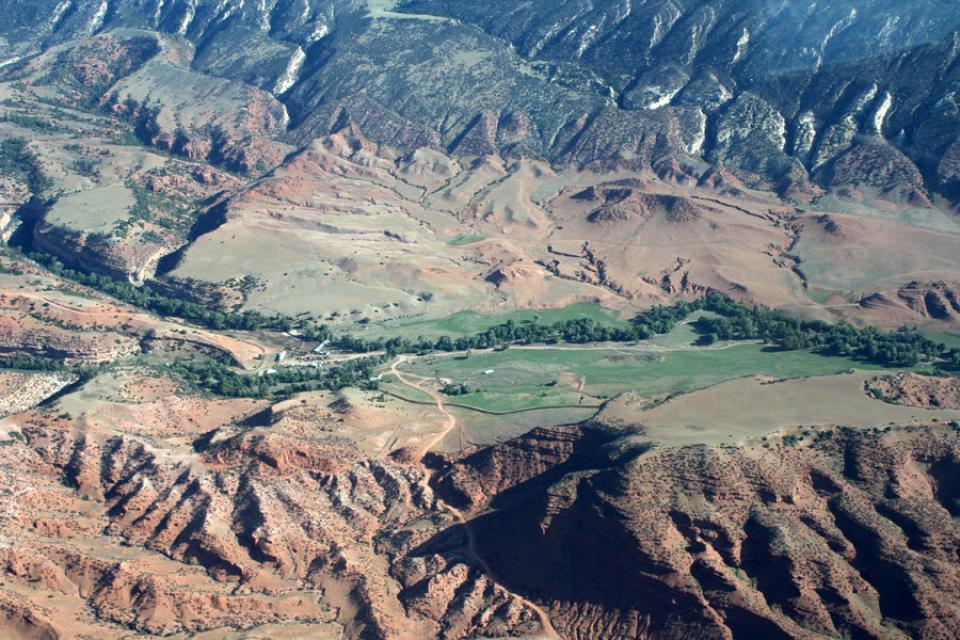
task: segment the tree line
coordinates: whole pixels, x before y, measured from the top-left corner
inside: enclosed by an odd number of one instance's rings
[[[668,306],[656,306],[637,315],[628,326],[610,327],[588,318],[571,319],[552,323],[507,321],[476,334],[468,336],[408,339],[399,337],[368,339],[345,335],[333,339],[333,347],[348,352],[363,353],[384,351],[389,355],[400,354],[463,351],[533,343],[553,344],[560,343],[632,342],[668,333],[698,310],[712,312],[697,319],[692,326],[700,334],[699,345],[709,345],[718,340],[759,340],[785,350],[809,350],[831,355],[845,356],[888,367],[913,367],[923,360],[943,359],[945,364],[960,367],[960,350],[947,351],[943,344],[931,340],[915,329],[902,328],[892,332],[883,332],[873,327],[860,329],[845,323],[830,324],[822,321],[802,321],[759,305],[744,305],[718,292],[711,292],[696,301],[681,301]]]
[[[390,355],[401,354],[424,354],[434,352],[448,352],[495,348],[518,344],[555,344],[559,343],[580,344],[603,342],[630,342],[647,339],[659,334],[669,333],[676,325],[701,307],[698,302],[681,301],[669,306],[657,306],[639,314],[629,324],[622,326],[608,326],[589,318],[578,318],[548,323],[532,320],[519,323],[511,319],[476,334],[465,336],[441,336],[434,339],[420,337],[414,340],[401,337],[367,339],[349,335],[341,335],[332,339],[331,346],[342,351],[356,353],[385,352]]]
[[[59,371],[63,370],[67,367],[62,360],[38,357],[15,356],[11,358],[0,359],[0,369],[28,370],[35,371]]]
[[[933,341],[915,329],[904,327],[892,332],[883,332],[874,327],[858,328],[842,322],[834,324],[816,320],[812,321],[797,320],[783,313],[757,305],[747,306],[717,294],[711,294],[702,299],[702,307],[718,315],[699,317],[694,324],[695,330],[709,342],[713,337],[723,340],[760,340],[786,350],[809,350],[829,355],[845,356],[888,367],[914,367],[922,360],[943,359],[947,364],[960,359],[960,353],[947,350],[944,344]]]

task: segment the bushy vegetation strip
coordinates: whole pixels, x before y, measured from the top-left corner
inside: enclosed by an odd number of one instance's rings
[[[703,308],[718,315],[699,317],[693,325],[705,343],[715,338],[725,340],[745,340],[758,339],[786,350],[810,350],[830,355],[850,357],[881,366],[907,368],[915,366],[923,360],[943,359],[948,366],[957,365],[960,353],[928,338],[917,330],[904,327],[892,332],[883,332],[873,327],[859,328],[843,323],[832,324],[821,321],[802,321],[760,306],[745,306],[720,295],[712,294],[703,298]]]
[[[434,339],[381,338],[370,340],[349,336],[339,336],[332,344],[340,350],[357,353],[378,352],[393,354],[448,352],[502,347],[516,344],[555,343],[581,344],[607,342],[633,342],[668,333],[699,310],[709,312],[693,321],[693,327],[700,335],[699,343],[706,345],[718,340],[759,340],[785,350],[810,350],[825,354],[850,357],[881,366],[910,368],[925,360],[942,359],[947,367],[960,365],[960,352],[947,350],[944,344],[931,340],[915,329],[904,328],[891,332],[882,332],[873,327],[859,328],[843,323],[832,324],[821,321],[802,321],[759,305],[750,306],[739,303],[719,293],[713,292],[693,302],[681,301],[669,306],[657,306],[637,315],[628,327],[609,327],[588,318],[566,320],[547,324],[534,321],[518,323],[511,320],[474,335],[456,337],[444,336]]]
[[[238,313],[211,308],[207,305],[171,297],[148,283],[142,286],[138,286],[100,274],[81,271],[67,267],[55,257],[45,253],[33,252],[28,256],[58,276],[103,292],[121,301],[150,311],[162,316],[178,317],[215,330],[244,330],[269,329],[277,331],[288,331],[298,326],[297,322],[291,318],[277,314],[269,316],[250,310]],[[323,339],[327,336],[318,333],[315,337]]]

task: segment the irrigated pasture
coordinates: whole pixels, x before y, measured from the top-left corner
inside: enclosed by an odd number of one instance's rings
[[[683,347],[662,347],[647,342],[634,346],[612,347],[589,347],[559,346],[517,347],[498,352],[491,351],[422,357],[404,364],[402,370],[421,376],[436,378],[439,384],[466,384],[468,393],[451,398],[451,402],[498,412],[514,411],[542,407],[575,407],[601,403],[605,399],[628,390],[649,397],[695,390],[746,376],[768,376],[778,378],[793,378],[825,375],[868,366],[846,358],[830,357],[801,351],[789,352],[773,350],[758,344],[723,345],[707,348]]]

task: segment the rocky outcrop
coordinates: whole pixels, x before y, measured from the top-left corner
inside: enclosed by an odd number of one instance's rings
[[[948,18],[922,3],[835,3],[826,11],[812,11],[807,5],[758,6],[742,1],[676,3],[668,1],[625,5],[613,1],[590,3],[539,0],[517,8],[507,1],[482,6],[466,1],[417,0],[406,4],[405,11],[441,15],[467,22],[511,43],[522,55],[549,69],[558,78],[581,80],[575,85],[584,91],[599,79],[628,115],[619,116],[625,124],[635,113],[654,117],[671,110],[683,124],[683,143],[675,148],[753,173],[794,197],[806,198],[811,173],[826,186],[843,179],[847,167],[870,171],[869,181],[893,201],[905,200],[924,207],[928,187],[956,190],[957,72],[954,41],[955,12]],[[835,163],[837,172],[824,168]]]
[[[0,372],[0,418],[30,409],[44,400],[56,394],[78,380],[78,375],[70,373]]]
[[[3,591],[0,595],[0,628],[24,640],[59,640],[61,635],[50,619],[51,610],[40,611],[30,603],[23,598],[19,598],[14,594]]]
[[[412,638],[535,635],[550,626],[563,638],[813,638],[829,636],[943,638],[956,628],[960,578],[955,560],[960,538],[955,516],[960,512],[960,435],[948,424],[879,430],[819,429],[805,439],[770,436],[765,447],[705,446],[654,448],[634,429],[582,425],[538,428],[502,444],[417,460],[371,459],[339,432],[357,418],[352,403],[306,404],[295,399],[257,411],[217,429],[117,430],[98,418],[32,411],[17,418],[23,436],[8,443],[9,463],[0,469],[3,481],[14,492],[30,485],[34,498],[0,520],[0,535],[17,539],[0,550],[0,572],[23,593],[50,592],[91,612],[87,625],[121,624],[143,634],[198,632],[219,627],[245,629],[267,624],[340,624],[346,637]],[[44,611],[0,585],[0,628],[34,638],[73,623],[60,605]]]
[[[412,15],[405,21],[360,3],[305,0],[296,7],[284,2],[245,3],[238,0],[163,3],[153,12],[124,1],[81,0],[70,5],[44,0],[30,12],[11,0],[0,5],[8,19],[0,32],[11,54],[4,67],[21,71],[36,63],[20,61],[41,50],[58,50],[72,99],[87,100],[113,84],[114,103],[159,104],[159,118],[144,118],[140,129],[151,142],[195,158],[204,157],[241,171],[260,173],[286,152],[259,135],[234,136],[242,128],[217,114],[217,105],[228,103],[244,114],[244,131],[268,131],[300,144],[333,131],[348,116],[376,141],[409,152],[419,147],[450,148],[463,155],[539,156],[558,163],[645,168],[665,154],[691,155],[740,168],[790,196],[808,197],[810,175],[826,186],[866,180],[885,197],[925,207],[928,190],[956,193],[958,112],[953,96],[959,81],[951,28],[957,14],[922,3],[843,2],[811,14],[804,5],[755,8],[742,0],[729,0],[719,4],[658,1],[638,7],[608,0],[591,4],[537,1],[518,7],[505,1],[480,6],[466,1],[414,0],[397,9]],[[198,97],[215,94],[211,111],[191,113],[165,98],[170,93]],[[205,125],[225,127],[226,137],[213,135]],[[164,54],[151,57],[161,41]]]
[[[498,445],[477,451],[453,462],[434,481],[435,488],[443,498],[461,508],[472,509],[480,507],[494,497],[565,465],[582,465],[592,456],[601,454],[596,450],[603,437],[596,432],[573,427],[540,427],[514,440]]]
[[[8,241],[15,227],[14,214],[29,201],[31,195],[28,187],[23,181],[7,176],[0,176],[0,240]]]
[[[901,373],[890,375],[878,376],[866,382],[864,388],[868,395],[896,404],[926,408],[960,409],[960,378],[945,376],[941,377],[907,373]]]
[[[588,221],[601,224],[612,224],[636,219],[642,221],[656,215],[663,216],[668,222],[677,223],[691,222],[699,218],[701,214],[699,207],[688,197],[663,194],[648,193],[634,188],[612,184],[591,187],[571,196],[575,200],[599,204],[587,216]]]
[[[83,271],[102,274],[118,280],[140,284],[155,274],[159,260],[171,250],[167,247],[155,243],[123,242],[118,238],[72,230],[51,224],[41,223],[34,226],[33,246],[36,250],[56,256],[67,266]]]
[[[53,592],[90,610],[98,624],[121,624],[145,635],[196,632],[217,628],[246,629],[267,624],[340,624],[348,637],[416,638],[506,634],[538,628],[536,617],[524,600],[498,587],[468,555],[447,564],[399,561],[431,536],[450,526],[449,516],[436,504],[422,468],[364,457],[353,442],[336,432],[350,417],[349,408],[319,430],[313,420],[317,409],[293,400],[207,433],[192,436],[192,444],[171,449],[151,443],[172,434],[169,429],[114,432],[93,426],[101,421],[38,412],[19,416],[23,437],[11,443],[19,469],[0,469],[11,490],[28,485],[45,496],[22,508],[15,519],[0,519],[0,535],[8,536],[27,524],[28,536],[0,551],[0,571],[6,580]],[[56,507],[63,503],[96,505],[84,510],[96,519],[85,526],[79,517],[61,517]],[[18,621],[12,612],[0,629],[24,628],[42,638],[41,620]],[[92,536],[99,536],[104,554],[84,544]],[[129,550],[122,561],[111,557],[118,544]],[[64,627],[76,623],[60,613]]]
[[[64,597],[79,591],[99,619],[126,626],[141,635],[163,636],[187,630],[196,631],[232,625],[252,627],[294,619],[317,623],[329,621],[331,614],[310,598],[302,595],[229,594],[192,589],[189,576],[157,575],[135,562],[123,561],[105,562],[74,552],[48,547],[35,552],[7,549],[0,551],[0,571],[14,579],[38,584]],[[29,628],[39,629],[34,622]]]
[[[440,135],[428,126],[419,125],[403,117],[363,94],[342,99],[324,108],[318,109],[308,114],[300,125],[288,134],[290,140],[298,145],[307,144],[313,140],[335,133],[343,129],[347,123],[355,123],[364,134],[378,144],[394,148],[405,154],[424,148],[439,150],[442,146]]]
[[[868,139],[853,146],[822,169],[818,175],[821,182],[834,190],[839,190],[845,187],[868,188],[878,192],[885,200],[917,207],[930,207],[931,203],[927,194],[923,178],[916,166],[898,150],[881,140]]]
[[[4,313],[0,315],[0,358],[22,357],[29,358],[43,358],[58,361],[94,363],[107,362],[140,352],[139,342],[134,338],[115,332],[94,332],[61,327],[54,324],[40,321],[30,316],[16,316]]]
[[[903,324],[907,322],[928,322],[933,321],[952,322],[960,317],[960,283],[940,281],[929,283],[913,281],[896,290],[885,290],[864,297],[858,305],[868,314]]]
[[[960,448],[958,435],[945,427],[923,427],[893,436],[844,430],[823,433],[807,446],[776,445],[762,452],[698,447],[663,450],[618,452],[611,438],[605,448],[616,463],[574,465],[551,451],[568,449],[566,433],[546,446],[526,437],[482,454],[482,462],[458,461],[439,486],[440,493],[468,503],[483,499],[492,488],[499,489],[487,512],[473,520],[479,552],[504,584],[544,605],[563,638],[757,637],[806,638],[848,634],[877,639],[892,632],[914,638],[947,638],[958,623],[954,606],[960,595],[960,578],[953,560],[960,538],[953,516],[957,511],[955,474]],[[538,472],[511,478],[511,457],[523,470],[539,459]]]
[[[626,166],[636,169],[646,169],[652,166],[654,159],[667,153],[682,148],[680,122],[669,113],[648,114],[637,112],[626,112],[605,108],[594,114],[585,115],[567,124],[560,132],[554,144],[556,156],[560,162],[599,169]]]

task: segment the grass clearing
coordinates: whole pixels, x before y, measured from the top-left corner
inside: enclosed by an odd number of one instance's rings
[[[834,374],[856,368],[865,369],[877,368],[845,358],[820,355],[804,351],[778,351],[756,344],[723,345],[719,348],[683,349],[668,350],[644,343],[638,347],[606,348],[514,348],[506,351],[474,353],[469,358],[430,356],[417,359],[405,365],[404,370],[419,375],[466,384],[472,391],[451,401],[490,411],[511,411],[550,406],[593,404],[626,391],[632,391],[644,396],[654,396],[696,390],[746,376],[764,375],[779,378],[796,378]]]
[[[597,412],[594,408],[576,409],[549,409],[532,411],[505,416],[493,416],[454,407],[449,407],[450,412],[455,416],[462,429],[452,431],[444,445],[446,450],[455,450],[461,448],[461,444],[484,446],[489,445],[522,435],[539,426],[576,424],[592,417]]]
[[[110,234],[117,224],[127,219],[131,208],[136,204],[133,192],[123,185],[114,184],[69,194],[58,199],[46,216],[46,222],[69,229],[105,234]]]
[[[424,391],[416,389],[398,382],[391,376],[385,376],[380,388],[385,392],[412,402],[434,405],[434,401],[433,397]]]
[[[875,372],[857,371],[852,373],[768,383],[751,378],[731,381],[679,397],[646,411],[640,410],[625,399],[610,404],[599,418],[632,424],[644,424],[645,436],[663,446],[679,446],[697,444],[737,443],[760,437],[780,429],[799,429],[799,441],[812,439],[811,427],[828,427],[839,425],[857,428],[883,427],[888,424],[956,420],[960,415],[960,410],[930,410],[914,407],[892,405],[867,396],[863,390],[864,381],[872,377]]]
[[[697,320],[703,317],[716,317],[715,313],[707,311],[697,311],[690,315],[688,319],[677,324],[673,330],[669,333],[655,336],[644,343],[666,348],[688,347],[692,345],[700,338],[700,334],[694,330],[693,325]]]
[[[946,212],[938,208],[910,208],[906,209],[888,208],[867,203],[853,202],[842,199],[832,194],[827,194],[815,200],[815,205],[818,210],[834,212],[866,218],[883,219],[893,221],[917,228],[952,233],[960,233],[960,224]]]
[[[944,343],[949,348],[956,348],[960,349],[960,333],[945,331],[941,332],[924,332],[931,340]]]
[[[843,293],[836,290],[822,289],[814,287],[811,287],[803,290],[804,294],[811,300],[816,303],[821,305],[826,304],[832,298],[838,295],[842,297]]]
[[[462,233],[449,240],[445,243],[451,246],[463,246],[479,242],[485,239],[485,236],[473,234],[464,234]]]
[[[858,238],[855,247],[830,235],[815,231],[803,234],[793,251],[803,258],[802,269],[812,288],[866,294],[887,288],[894,288],[916,279],[930,280],[955,278],[957,273],[957,236],[955,231],[938,231],[909,225],[897,220],[844,216],[837,214],[836,221],[849,237]],[[896,251],[891,251],[890,246],[896,246]]]

